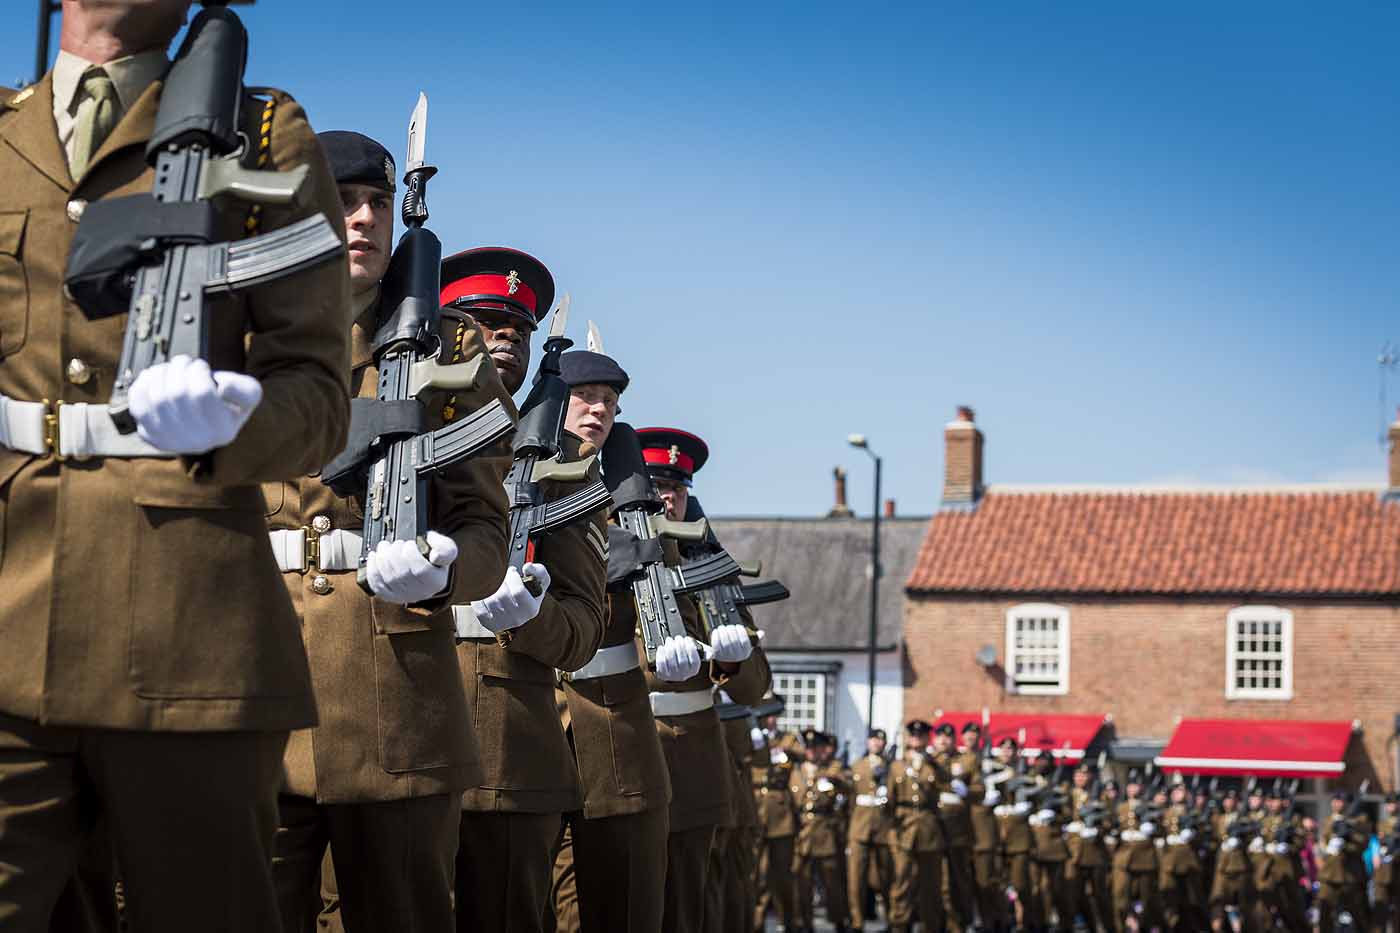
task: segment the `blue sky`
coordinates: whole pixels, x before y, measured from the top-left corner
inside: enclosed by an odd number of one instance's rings
[[[429,93],[433,224],[448,250],[503,243],[537,254],[572,295],[577,339],[590,316],[633,379],[623,416],[638,426],[665,423],[701,433],[714,452],[697,485],[712,514],[819,514],[830,505],[830,467],[847,466],[856,505],[868,510],[870,466],[844,439],[859,430],[885,459],[885,490],[906,514],[934,510],[942,481],[942,427],[958,404],[973,404],[986,437],[989,482],[1083,483],[1384,481],[1376,357],[1385,340],[1400,340],[1399,79],[1393,64],[1400,8],[1384,4],[1112,4],[1007,4],[995,10],[931,4],[459,4],[264,0],[243,12],[253,37],[248,80],[290,89],[320,129],[359,128],[402,153],[406,121],[419,89]],[[33,3],[10,2],[0,14],[0,77],[29,76],[33,57]]]

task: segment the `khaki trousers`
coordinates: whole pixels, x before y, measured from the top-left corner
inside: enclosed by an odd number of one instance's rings
[[[762,838],[758,856],[757,902],[754,913],[752,929],[757,933],[764,929],[767,911],[770,903],[774,904],[777,914],[785,929],[793,929],[796,919],[794,888],[791,870],[793,858],[794,837]]]
[[[943,897],[949,925],[956,930],[964,930],[973,923],[974,886],[971,849],[967,847],[960,846],[948,849],[945,855],[946,865],[942,883]]]
[[[461,811],[455,885],[456,929],[461,933],[542,933],[553,873],[552,852],[559,833],[561,813],[536,813]]]
[[[310,933],[318,929],[351,933],[398,933],[402,931],[453,931],[453,879],[458,840],[457,821],[461,801],[457,795],[442,794],[404,800],[323,806],[308,798],[284,794],[280,800],[280,826],[276,834],[273,873],[285,933]]]
[[[887,916],[890,909],[890,891],[893,879],[893,860],[889,845],[852,840],[848,846],[847,863],[848,899],[852,925],[858,929],[875,918],[866,916],[865,912],[871,893],[884,902]]]
[[[105,820],[114,858],[121,865],[127,921],[140,933],[190,930],[192,921],[209,933],[280,930],[270,867],[283,753],[288,732],[194,733],[116,731],[45,726],[0,715],[0,928],[9,933],[49,933],[51,912],[77,866],[80,851],[98,816]]]
[[[677,832],[669,832],[667,840],[667,860],[662,929],[669,933],[700,933],[704,928],[705,888],[709,867],[710,851],[716,828],[713,824]]]
[[[847,903],[847,884],[844,853],[837,853],[829,856],[798,856],[794,868],[796,891],[796,908],[804,929],[812,929],[814,925],[815,899],[815,885],[819,880],[826,896],[826,918],[829,923],[838,926],[844,926],[850,921]]]
[[[911,923],[916,909],[925,929],[931,933],[943,933],[945,914],[942,894],[945,865],[945,852],[912,852],[896,846],[893,852],[894,878],[891,894],[891,911],[890,922],[892,926],[906,926]]]
[[[578,812],[566,815],[555,853],[552,900],[556,930],[560,933],[661,933],[669,816],[666,806],[638,813],[597,819],[586,819]]]

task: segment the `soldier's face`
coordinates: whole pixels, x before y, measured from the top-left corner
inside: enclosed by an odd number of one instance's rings
[[[481,334],[482,339],[507,391],[513,394],[519,390],[523,384],[528,371],[531,353],[530,338],[533,330],[520,315],[487,308],[473,308],[471,312]]]
[[[342,184],[338,186],[344,214],[349,268],[353,294],[360,295],[376,287],[386,272],[392,252],[393,221],[393,195],[378,188],[362,184]]]
[[[597,447],[601,448],[609,436],[619,410],[619,395],[611,386],[596,384],[585,384],[572,387],[565,422],[566,429]]]
[[[952,747],[953,741],[951,737],[941,733],[936,733],[933,739],[933,747],[935,752],[940,754],[946,752]]]
[[[917,752],[922,752],[927,746],[927,738],[923,734],[915,733],[906,733],[905,744],[906,751]]]
[[[1226,812],[1233,812],[1237,806],[1237,801],[1235,797],[1226,797],[1223,801],[1222,806]]]
[[[877,736],[872,736],[867,739],[867,753],[878,756],[883,754],[886,747],[886,740]]]
[[[62,7],[65,32],[72,30],[85,34],[104,33],[119,39],[127,54],[150,49],[166,49],[186,20],[192,0],[64,0]]]
[[[658,493],[665,504],[667,517],[673,520],[683,520],[687,508],[689,495],[688,488],[681,483],[673,480],[662,478],[658,478],[654,480]]]
[[[1084,788],[1088,783],[1088,774],[1084,772],[1076,770],[1074,773],[1073,778],[1074,786],[1078,788]]]
[[[1334,797],[1330,802],[1331,812],[1335,814],[1341,813],[1345,806],[1345,801]]]

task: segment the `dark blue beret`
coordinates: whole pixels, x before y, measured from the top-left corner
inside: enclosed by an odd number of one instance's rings
[[[560,356],[561,379],[571,387],[588,384],[598,384],[610,386],[620,394],[625,391],[630,381],[628,374],[609,356],[595,352],[583,350],[566,352]]]
[[[350,131],[328,131],[317,134],[329,161],[335,181],[339,184],[362,184],[378,188],[393,194],[396,189],[396,169],[394,159],[383,145],[365,135]]]

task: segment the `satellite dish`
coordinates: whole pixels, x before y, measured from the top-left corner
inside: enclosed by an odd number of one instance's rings
[[[981,647],[976,654],[976,660],[978,664],[985,668],[991,668],[997,663],[997,655],[995,646],[989,644]]]

